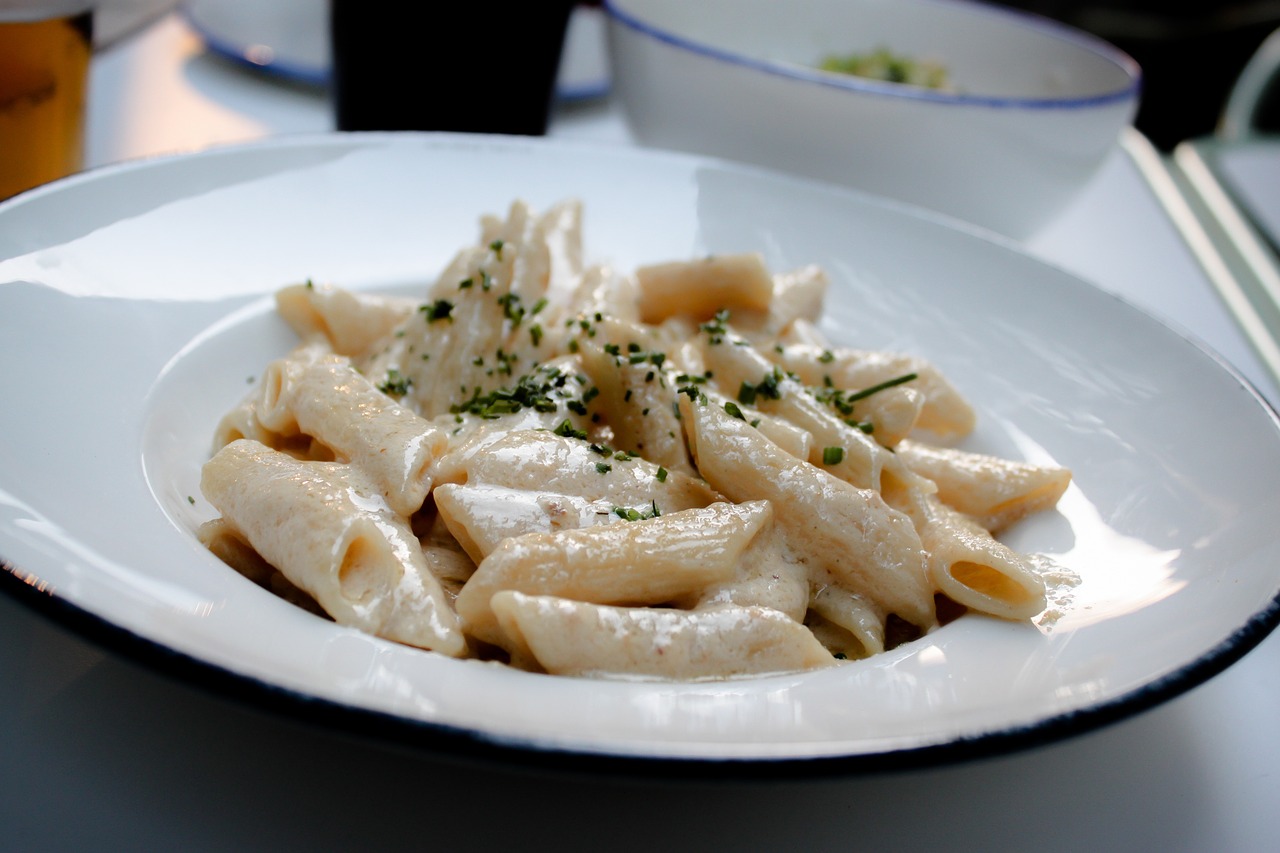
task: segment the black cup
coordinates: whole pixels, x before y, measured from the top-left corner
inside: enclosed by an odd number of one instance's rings
[[[332,98],[338,130],[430,130],[533,135],[545,134],[555,92],[555,84],[573,0],[525,0],[518,2],[403,3],[398,0],[329,0],[332,59]]]

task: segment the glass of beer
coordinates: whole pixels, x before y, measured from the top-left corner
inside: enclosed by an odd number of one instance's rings
[[[83,167],[85,127],[85,106],[90,59],[92,54],[92,3],[61,0],[0,0],[0,200],[77,171]]]

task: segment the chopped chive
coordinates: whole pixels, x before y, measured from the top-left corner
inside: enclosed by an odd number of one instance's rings
[[[877,384],[853,393],[846,395],[846,401],[852,403],[870,396],[883,390],[912,381],[918,378],[918,374],[912,372]]]
[[[427,322],[433,322],[444,319],[451,320],[451,313],[454,306],[450,301],[443,299],[439,299],[429,305],[423,305],[418,309],[426,315]]]
[[[403,376],[395,367],[388,370],[385,381],[377,386],[378,390],[391,396],[403,396],[408,393],[409,387],[412,383],[411,378]]]

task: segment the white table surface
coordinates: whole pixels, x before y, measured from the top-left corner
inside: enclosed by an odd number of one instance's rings
[[[1241,207],[1273,245],[1280,246],[1280,141],[1273,137],[1257,137],[1219,148],[1216,152],[1216,165],[1223,184],[1231,194],[1239,199]]]
[[[554,845],[566,849],[849,849],[1262,851],[1280,849],[1280,634],[1274,634],[1223,674],[1160,707],[1094,732],[1012,755],[946,767],[863,777],[775,783],[671,783],[532,775],[501,768],[466,766],[349,739],[203,692],[101,649],[0,595],[0,701],[7,712],[0,736],[0,850],[492,849]],[[329,130],[332,123],[323,93],[279,84],[207,55],[179,15],[171,14],[96,56],[91,92],[89,160],[94,165],[288,133]],[[1237,328],[1138,165],[1154,152],[1133,134],[1072,208],[1027,244],[1031,251],[1148,310],[1221,354],[1277,404],[1277,386]],[[618,111],[608,101],[561,105],[550,135],[631,145]]]

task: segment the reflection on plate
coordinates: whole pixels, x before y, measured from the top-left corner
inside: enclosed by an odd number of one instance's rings
[[[212,52],[283,79],[315,86],[326,85],[331,71],[326,17],[327,3],[322,0],[185,0],[181,6],[187,20]],[[557,97],[568,100],[598,97],[608,92],[609,80],[603,14],[598,7],[582,5],[575,9],[566,35],[557,87]]]
[[[1250,389],[1212,357],[1139,311],[1010,247],[891,203],[730,164],[677,155],[525,139],[433,134],[359,134],[293,138],[107,168],[29,193],[0,207],[0,359],[26,368],[1,374],[0,543],[3,588],[97,625],[135,651],[158,651],[169,668],[326,724],[435,748],[553,765],[735,773],[855,770],[949,760],[1041,743],[1137,712],[1197,684],[1254,646],[1280,618],[1280,545],[1273,533],[1280,495],[1257,471],[1280,470],[1278,421]],[[1026,521],[1006,536],[1016,549],[1042,552],[1081,578],[1057,600],[1058,618],[1016,625],[970,615],[877,658],[808,674],[716,683],[663,684],[551,678],[399,647],[312,617],[251,585],[201,549],[191,530],[213,512],[199,497],[198,479],[215,419],[245,392],[247,379],[293,343],[268,294],[305,278],[416,294],[473,235],[477,217],[522,198],[539,208],[570,195],[584,200],[589,258],[628,267],[655,260],[759,248],[775,270],[822,263],[834,279],[824,330],[839,343],[915,352],[934,361],[976,405],[981,424],[965,447],[1070,466],[1076,481],[1055,512]]]

